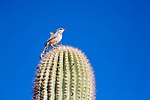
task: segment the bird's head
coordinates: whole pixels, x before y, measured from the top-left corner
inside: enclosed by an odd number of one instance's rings
[[[57,32],[61,34],[65,31],[63,30],[67,30],[67,28],[58,28],[57,31]]]

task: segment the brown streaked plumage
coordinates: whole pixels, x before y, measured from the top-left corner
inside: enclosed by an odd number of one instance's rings
[[[50,34],[50,38],[46,41],[44,50],[42,52],[40,56],[40,58],[42,58],[47,49],[51,46],[52,46],[52,47],[57,45],[61,40],[62,38],[62,33],[65,32],[63,31],[67,29],[65,28],[58,28],[55,33],[54,35],[51,31]]]

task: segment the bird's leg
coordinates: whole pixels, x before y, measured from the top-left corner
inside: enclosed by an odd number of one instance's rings
[[[55,45],[51,45],[53,49],[57,48],[57,46]]]
[[[62,43],[60,43],[59,46],[62,46]]]
[[[56,45],[58,48],[60,46],[61,48],[62,44],[62,43]]]

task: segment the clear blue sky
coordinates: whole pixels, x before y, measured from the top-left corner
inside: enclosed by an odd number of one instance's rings
[[[49,36],[50,31],[54,32],[58,27],[65,27],[70,29],[64,32],[62,43],[66,45],[71,45],[80,49],[85,52],[91,63],[94,69],[96,78],[96,96],[97,100],[150,100],[150,0],[85,0],[81,1],[81,0],[68,1],[50,0],[44,1],[46,0],[26,0],[22,1],[18,0],[1,0],[0,3],[0,73],[0,100],[31,100],[32,96],[32,85],[34,77],[36,67],[40,60],[39,56],[44,47],[44,43]]]

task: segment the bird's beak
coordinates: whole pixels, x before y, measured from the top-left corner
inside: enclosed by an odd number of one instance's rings
[[[68,30],[68,28],[63,28],[64,30]]]

